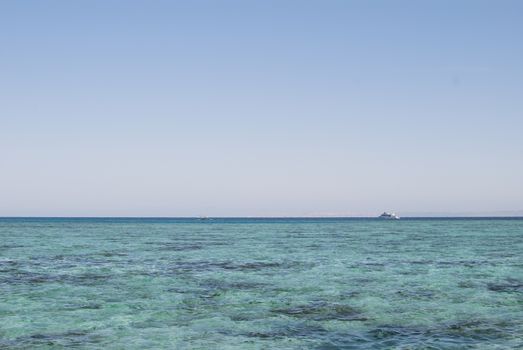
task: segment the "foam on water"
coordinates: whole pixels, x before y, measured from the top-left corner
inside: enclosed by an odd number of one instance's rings
[[[0,219],[0,348],[58,348],[62,347],[131,349],[154,348],[205,349],[368,349],[389,348],[412,349],[504,349],[523,347],[523,220],[508,219],[414,220],[384,221],[377,220],[315,219],[224,219],[209,221],[184,219]]]

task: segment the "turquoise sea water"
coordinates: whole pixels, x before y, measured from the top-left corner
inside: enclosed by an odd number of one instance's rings
[[[404,219],[397,221],[365,219],[220,219],[209,221],[190,219],[0,219],[0,349],[72,348],[91,349],[471,349],[523,349],[523,219]]]

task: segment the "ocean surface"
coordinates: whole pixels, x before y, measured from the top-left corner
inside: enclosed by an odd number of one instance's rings
[[[370,219],[219,219],[202,221],[194,219],[42,219],[0,218],[0,349],[330,349],[523,349],[523,219],[404,219],[397,221]]]

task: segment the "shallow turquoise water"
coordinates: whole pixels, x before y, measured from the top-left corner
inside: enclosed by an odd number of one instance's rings
[[[15,349],[53,348],[158,349],[441,349],[504,349],[523,348],[523,220],[437,219],[387,221],[354,219],[330,219],[320,220],[288,219],[266,220],[224,219],[209,221],[178,219],[0,219],[0,348]]]

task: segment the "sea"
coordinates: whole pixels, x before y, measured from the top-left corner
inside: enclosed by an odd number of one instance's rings
[[[398,220],[347,218],[225,218],[204,220],[188,218],[0,218],[0,349],[415,349],[523,349],[523,218],[405,218]]]

